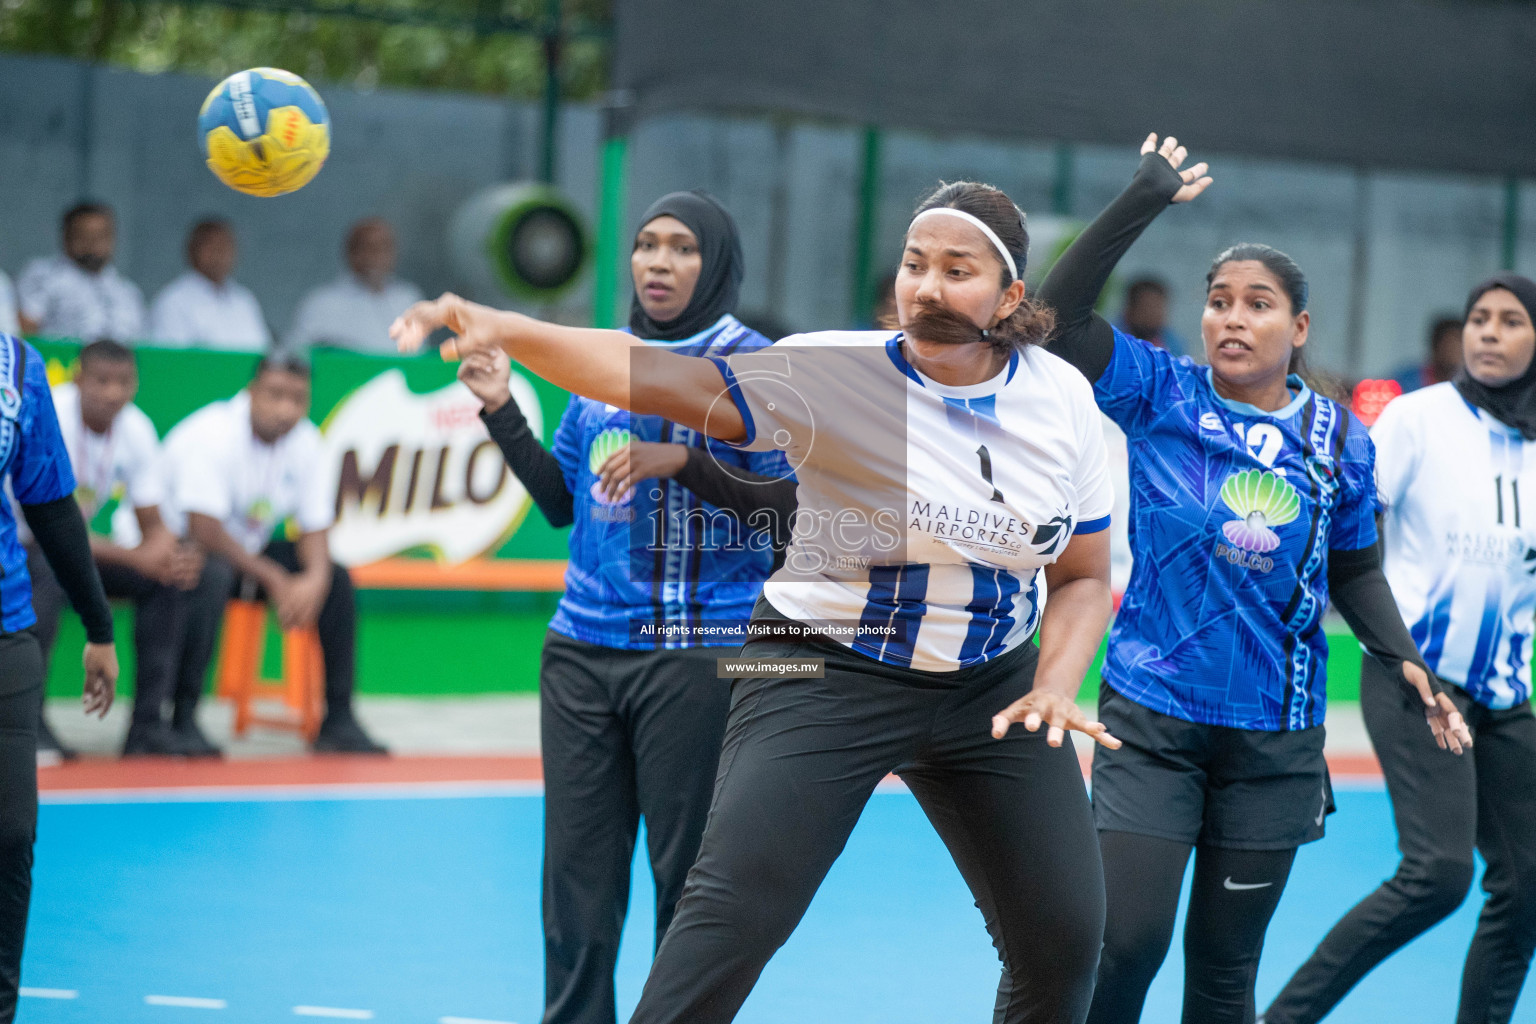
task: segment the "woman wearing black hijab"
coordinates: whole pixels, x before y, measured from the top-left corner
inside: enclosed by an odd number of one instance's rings
[[[1402,859],[1395,875],[1347,913],[1294,975],[1260,1020],[1266,1024],[1320,1021],[1373,966],[1458,908],[1471,886],[1474,847],[1487,861],[1482,885],[1487,895],[1463,971],[1458,1023],[1509,1022],[1536,945],[1536,722],[1531,709],[1530,663],[1536,600],[1536,322],[1536,281],[1503,273],[1476,286],[1468,298],[1463,339],[1464,367],[1455,379],[1395,399],[1371,430],[1377,449],[1377,483],[1384,509],[1384,572],[1424,660],[1443,682],[1476,741],[1465,758],[1446,757],[1423,730],[1423,714],[1369,655],[1364,661],[1360,696],[1365,723],[1380,760],[1396,820]]]
[[[545,782],[544,924],[547,1024],[612,1024],[616,1016],[613,973],[625,914],[638,821],[643,816],[657,894],[655,939],[660,943],[699,847],[713,786],[729,701],[729,681],[716,678],[716,656],[742,644],[754,602],[773,565],[772,541],[782,542],[794,503],[794,483],[782,453],[744,453],[673,423],[572,395],[549,452],[542,447],[507,392],[507,359],[500,351],[467,355],[458,375],[485,404],[486,427],[552,526],[573,525],[565,591],[545,642],[540,679],[542,756]],[[734,223],[724,207],[702,192],[676,192],[659,199],[642,217],[631,255],[635,294],[628,330],[640,339],[686,354],[722,356],[771,344],[732,316],[742,277],[742,252]]]

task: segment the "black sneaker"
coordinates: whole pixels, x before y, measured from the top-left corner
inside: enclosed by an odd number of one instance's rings
[[[165,722],[135,722],[131,724],[125,741],[122,756],[126,758],[142,756],[183,756],[186,752],[184,743],[180,735]]]
[[[38,763],[50,765],[77,759],[78,753],[61,742],[54,733],[45,716],[39,718],[37,746]]]
[[[171,726],[182,746],[181,755],[191,758],[220,758],[224,755],[221,749],[208,740],[194,720]]]
[[[351,714],[340,716],[327,716],[313,744],[313,751],[317,753],[339,753],[377,755],[386,755],[389,751],[370,737]]]

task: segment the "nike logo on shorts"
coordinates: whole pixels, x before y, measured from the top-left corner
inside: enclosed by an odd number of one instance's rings
[[[1242,891],[1260,889],[1266,887],[1271,886],[1274,882],[1253,883],[1235,883],[1229,875],[1224,881],[1224,888],[1234,891]]]

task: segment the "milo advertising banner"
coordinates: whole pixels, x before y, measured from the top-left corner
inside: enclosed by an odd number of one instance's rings
[[[403,371],[394,367],[379,374],[343,398],[322,420],[338,516],[332,539],[333,556],[344,565],[362,565],[409,552],[420,552],[450,567],[494,552],[515,533],[531,503],[526,490],[507,469],[501,453],[479,419],[480,403],[458,382],[419,395],[411,390]],[[542,436],[543,417],[532,384],[517,374],[510,380],[513,396],[536,434]]]
[[[324,436],[329,486],[336,499],[337,521],[329,539],[334,559],[351,567],[362,587],[558,590],[566,556],[566,540],[534,513],[526,490],[510,472],[479,418],[480,402],[454,377],[454,368],[431,353],[411,358],[378,357],[324,349],[313,352],[313,401],[310,415]],[[257,357],[249,354],[138,347],[140,386],[137,401],[163,437],[182,418],[205,404],[235,395],[250,379]],[[537,435],[548,440],[566,404],[567,394],[513,368],[510,390]],[[40,342],[54,384],[70,378],[78,351],[76,344]]]

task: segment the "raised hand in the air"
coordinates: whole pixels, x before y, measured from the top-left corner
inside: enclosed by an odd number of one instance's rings
[[[1184,184],[1172,198],[1173,203],[1182,203],[1192,201],[1214,182],[1208,172],[1208,164],[1203,161],[1179,172]],[[1140,151],[1142,155],[1156,152],[1169,162],[1173,169],[1178,170],[1188,155],[1187,149],[1173,136],[1168,136],[1159,144],[1156,132],[1149,134]]]

